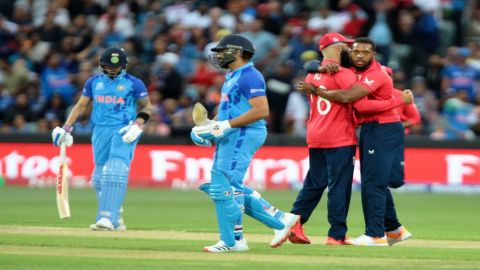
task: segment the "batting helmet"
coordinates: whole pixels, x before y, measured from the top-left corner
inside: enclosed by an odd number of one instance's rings
[[[210,55],[210,59],[213,65],[222,68],[227,68],[229,64],[235,60],[234,52],[241,51],[242,55],[247,57],[249,60],[254,54],[255,50],[254,46],[252,42],[246,38],[240,35],[235,34],[231,34],[222,38],[219,42],[211,51],[218,53],[221,52],[225,52],[224,56],[219,58],[217,54]]]
[[[109,47],[103,52],[100,57],[99,65],[102,72],[108,76],[113,79],[114,78],[127,68],[128,60],[126,55],[123,49],[113,47]]]

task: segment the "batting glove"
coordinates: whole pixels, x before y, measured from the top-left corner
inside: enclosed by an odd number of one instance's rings
[[[122,139],[124,143],[129,144],[137,140],[143,132],[143,131],[138,122],[133,122],[131,121],[129,125],[124,127],[119,130],[119,134],[123,134]]]
[[[196,126],[191,130],[194,132],[200,137],[207,140],[212,140],[222,138],[226,136],[229,129],[230,131],[231,127],[231,126],[228,120],[223,120],[225,121],[212,121],[205,125],[197,126]]]
[[[198,136],[198,134],[192,130],[190,134],[191,139],[195,145],[203,147],[211,147],[212,145],[211,141],[206,139],[204,139]]]
[[[70,133],[73,129],[73,127],[66,125],[61,126],[63,127],[56,127],[52,132],[52,140],[54,145],[58,147],[62,144],[63,144],[68,147],[69,147],[74,144],[73,143],[73,138],[71,134]]]

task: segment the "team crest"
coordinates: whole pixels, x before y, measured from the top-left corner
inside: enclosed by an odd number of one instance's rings
[[[100,82],[96,84],[95,89],[98,90],[103,90],[104,88],[104,83],[102,82]]]
[[[113,53],[110,60],[112,62],[110,63],[116,64],[118,63],[120,59],[119,60],[119,55],[117,53]]]
[[[117,90],[120,91],[124,91],[125,90],[125,86],[121,84],[117,85]]]

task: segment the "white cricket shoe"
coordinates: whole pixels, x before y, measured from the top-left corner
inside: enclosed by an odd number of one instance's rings
[[[274,248],[281,246],[287,239],[291,231],[293,226],[300,220],[300,216],[299,215],[295,215],[291,213],[285,213],[283,217],[279,220],[284,224],[284,228],[280,230],[274,230],[274,237],[270,244],[271,247]]]
[[[117,231],[123,231],[127,230],[127,228],[124,222],[124,220],[121,216],[118,220],[118,224],[120,224],[114,229]]]
[[[115,230],[114,225],[112,223],[108,218],[102,217],[96,222],[95,227],[99,230],[106,230],[111,231]]]
[[[124,211],[123,206],[121,206],[119,210],[118,226],[114,228],[116,229],[113,230],[119,231],[123,231],[127,230],[127,228],[125,224],[125,222],[122,216]],[[104,230],[106,229],[102,228],[97,227],[97,224],[92,224],[88,227],[92,230]]]
[[[242,240],[237,240],[235,241],[235,245],[234,247],[230,247],[225,244],[222,240],[218,241],[215,245],[209,246],[205,246],[203,249],[204,252],[219,253],[232,251],[237,252],[241,252],[248,251],[249,249],[246,239],[240,239]]]
[[[366,235],[362,235],[358,237],[351,239],[347,239],[346,238],[345,243],[349,245],[360,246],[378,246],[387,247],[389,246],[386,235],[382,237],[371,237]]]
[[[118,225],[115,229],[115,230],[120,231],[125,231],[127,228],[124,221],[123,216],[124,209],[122,204],[119,210]]]
[[[127,228],[123,221],[123,219],[119,219],[119,226],[115,227],[114,230],[117,231],[125,231]],[[89,229],[94,230],[105,230],[107,229],[98,227],[96,223],[89,225]]]

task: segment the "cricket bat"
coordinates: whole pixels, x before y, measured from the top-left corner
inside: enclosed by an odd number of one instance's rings
[[[205,107],[199,102],[195,103],[192,113],[192,117],[195,124],[195,125],[200,126],[206,124],[208,119],[208,113]]]
[[[60,162],[61,160],[59,171],[57,178],[56,187],[56,195],[57,207],[60,219],[68,218],[71,216],[70,211],[69,201],[68,188],[68,166],[66,158],[66,146],[62,142],[60,149]]]

